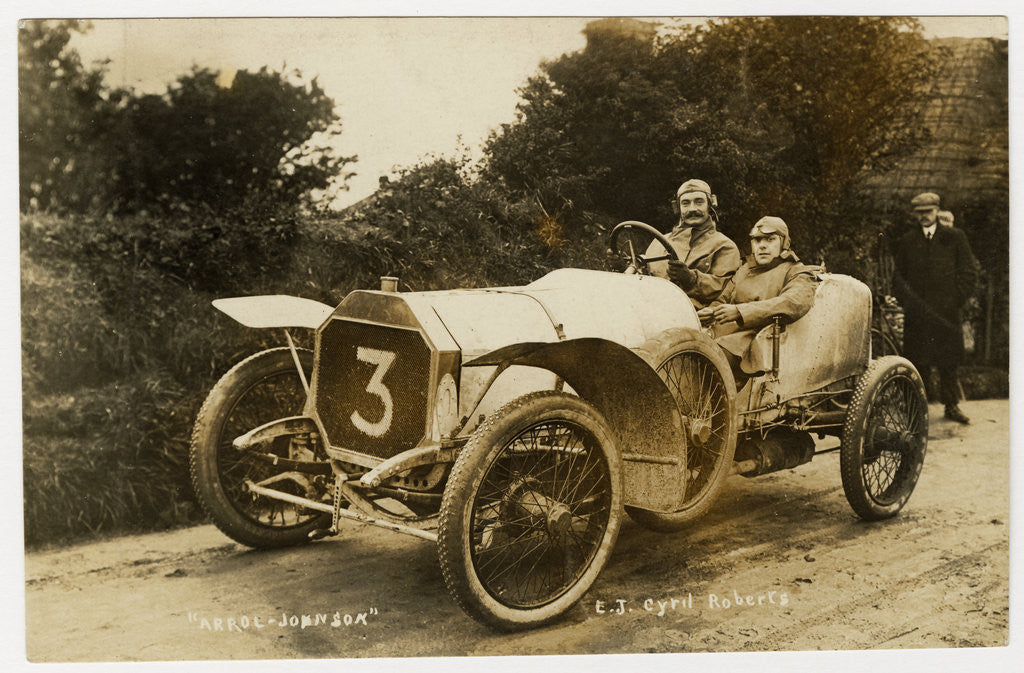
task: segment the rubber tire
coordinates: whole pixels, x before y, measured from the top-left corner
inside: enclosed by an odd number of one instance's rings
[[[907,359],[897,356],[886,356],[872,361],[867,370],[858,378],[845,419],[841,440],[840,461],[843,488],[850,506],[861,518],[871,521],[893,517],[903,508],[913,491],[920,474],[927,448],[928,426],[928,408],[923,381],[915,367]],[[918,422],[921,447],[909,473],[903,475],[900,495],[894,502],[887,504],[877,502],[868,492],[864,477],[863,470],[868,421],[875,406],[879,393],[889,383],[902,377],[909,379],[920,411]]]
[[[256,548],[268,548],[290,546],[307,542],[309,531],[330,526],[330,516],[325,514],[298,525],[286,527],[274,527],[258,523],[240,513],[234,506],[222,486],[217,459],[217,447],[231,439],[222,436],[228,418],[236,404],[252,387],[268,377],[290,372],[298,374],[289,348],[274,348],[257,353],[238,363],[215,384],[202,406],[193,429],[189,460],[191,480],[196,499],[215,525],[230,538],[244,545]],[[296,349],[308,377],[313,367],[313,353],[307,349]],[[281,410],[281,417],[297,413],[295,409]]]
[[[736,392],[734,378],[728,363],[719,346],[710,338],[692,329],[680,328],[668,330],[646,343],[643,348],[654,368],[659,371],[672,358],[684,352],[695,352],[707,359],[715,368],[721,378],[726,394],[727,411],[725,428],[726,444],[707,487],[697,501],[685,504],[682,510],[671,513],[664,513],[632,507],[624,508],[628,515],[639,524],[649,529],[661,532],[675,532],[686,529],[693,521],[702,517],[710,510],[718,496],[725,481],[731,474],[737,439]],[[680,413],[686,414],[681,408]]]
[[[596,409],[578,397],[555,391],[543,391],[525,395],[510,402],[491,414],[474,432],[456,460],[444,492],[439,517],[438,552],[443,577],[450,594],[465,612],[481,623],[498,630],[511,631],[533,628],[556,619],[577,602],[593,583],[611,554],[621,524],[621,461],[611,428]],[[596,437],[602,449],[610,477],[611,499],[608,521],[594,557],[578,581],[554,601],[535,608],[515,608],[502,604],[488,593],[476,574],[471,556],[471,510],[478,490],[494,457],[518,434],[541,421],[566,419],[580,424]]]

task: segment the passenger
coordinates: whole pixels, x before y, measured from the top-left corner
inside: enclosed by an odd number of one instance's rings
[[[669,279],[686,292],[696,309],[702,308],[717,298],[742,262],[738,247],[727,237],[716,229],[714,209],[718,202],[707,182],[691,178],[678,188],[672,209],[680,215],[677,225],[666,236],[678,256],[678,260],[652,262],[649,271],[654,275]],[[648,248],[646,256],[650,257],[664,254],[664,247],[655,240]]]
[[[812,270],[802,264],[792,250],[788,227],[782,219],[777,217],[762,217],[750,232],[752,253],[725,287],[717,300],[697,313],[703,324],[714,323],[717,344],[723,349],[733,371],[739,389],[749,376],[761,373],[764,356],[755,350],[754,338],[760,329],[772,323],[773,316],[781,316],[784,322],[793,322],[807,313],[812,306],[816,287],[816,280]]]

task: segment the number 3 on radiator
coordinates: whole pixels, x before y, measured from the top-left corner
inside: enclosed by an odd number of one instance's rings
[[[389,430],[393,417],[393,400],[390,392],[383,382],[383,378],[390,367],[394,362],[396,357],[395,353],[366,347],[358,346],[356,355],[358,360],[364,362],[375,365],[376,368],[365,389],[369,393],[379,398],[383,405],[384,411],[380,420],[373,422],[368,421],[357,411],[353,412],[350,419],[355,427],[363,433],[372,437],[381,437]]]

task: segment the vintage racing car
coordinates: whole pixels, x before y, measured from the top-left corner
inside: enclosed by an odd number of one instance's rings
[[[751,477],[809,462],[817,451],[812,435],[839,437],[840,464],[843,488],[853,510],[867,520],[893,516],[903,507],[915,486],[926,453],[928,413],[922,378],[907,360],[894,356],[870,359],[871,292],[851,276],[821,274],[812,311],[792,324],[769,326],[758,335],[765,366],[737,392],[728,364],[712,338],[704,331],[686,294],[667,280],[644,273],[654,258],[644,258],[638,237],[665,239],[647,224],[626,221],[614,229],[611,241],[637,274],[558,269],[525,286],[399,293],[396,278],[382,278],[382,289],[353,291],[336,307],[294,297],[274,296],[219,299],[216,308],[252,328],[284,328],[287,345],[258,353],[233,366],[212,389],[194,425],[189,464],[196,497],[218,527],[237,542],[258,548],[291,545],[342,532],[344,519],[368,523],[436,542],[444,579],[452,596],[473,618],[498,629],[528,628],[559,617],[587,591],[610,556],[624,513],[653,530],[679,530],[708,511],[729,474]],[[315,329],[315,351],[296,347],[288,328]]]

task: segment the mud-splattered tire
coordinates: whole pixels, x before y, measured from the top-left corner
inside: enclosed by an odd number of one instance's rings
[[[254,495],[244,487],[247,479],[257,482],[272,476],[281,470],[234,448],[231,442],[236,436],[272,420],[301,413],[306,396],[289,348],[276,348],[257,353],[238,363],[221,378],[210,392],[199,413],[193,430],[189,461],[191,480],[197,500],[216,526],[235,541],[251,547],[282,547],[306,542],[311,530],[329,525],[329,516],[317,511]],[[313,366],[313,352],[299,348],[298,355],[308,378]],[[285,458],[288,454],[288,438],[279,438],[267,449]],[[276,487],[307,497],[312,495],[294,483],[282,480]]]
[[[480,622],[497,629],[514,630],[534,627],[559,617],[589,589],[611,554],[621,521],[621,464],[611,427],[591,405],[572,395],[550,391],[527,394],[500,408],[479,426],[457,458],[443,496],[439,520],[439,558],[444,580],[452,596],[467,613]]]
[[[845,419],[841,443],[840,462],[844,492],[851,507],[864,520],[878,520],[895,516],[906,503],[914,489],[921,471],[927,447],[928,427],[928,409],[923,381],[914,366],[906,359],[896,356],[886,356],[872,361],[869,367],[858,379]]]
[[[671,329],[644,345],[643,350],[672,393],[687,427],[687,465],[684,503],[680,510],[669,514],[629,507],[626,512],[638,523],[653,530],[671,532],[686,528],[690,523],[706,514],[713,504],[731,471],[736,445],[735,383],[727,361],[714,341],[694,330]],[[692,432],[696,427],[704,427],[704,432]]]

